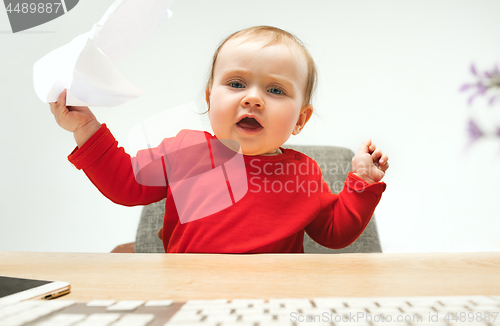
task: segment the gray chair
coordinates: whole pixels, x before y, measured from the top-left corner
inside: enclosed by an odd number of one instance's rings
[[[342,190],[344,182],[347,177],[348,172],[352,170],[351,160],[354,154],[351,150],[345,148],[329,146],[298,146],[290,145],[289,147],[305,154],[314,159],[320,166],[322,170],[324,179],[328,184],[333,192],[338,193]],[[135,246],[133,243],[117,247],[113,252],[161,253],[165,252],[161,241],[156,234],[162,226],[164,211],[165,200],[163,200],[144,207],[141,216],[137,232]],[[374,215],[363,233],[356,241],[346,248],[340,249],[330,249],[324,247],[313,241],[306,233],[304,237],[304,251],[307,253],[367,253],[371,252],[378,253],[382,252]]]

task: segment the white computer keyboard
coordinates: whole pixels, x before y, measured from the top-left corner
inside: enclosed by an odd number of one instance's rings
[[[79,303],[74,301],[59,299],[49,301],[41,300],[32,300],[0,306],[0,326],[109,326],[164,326],[183,325],[216,326],[235,325],[262,326],[273,325],[301,326],[340,325],[349,326],[368,325],[372,326],[387,325],[434,325],[500,325],[500,296],[445,296],[441,297],[393,297],[359,298],[272,299],[193,300],[187,302],[126,300],[117,302],[112,300],[96,300],[86,303]]]

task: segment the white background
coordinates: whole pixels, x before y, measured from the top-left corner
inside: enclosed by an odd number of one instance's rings
[[[174,14],[165,27],[144,45],[118,64],[118,69],[136,86],[146,91],[142,97],[115,108],[93,108],[99,122],[105,122],[122,145],[127,145],[129,131],[142,120],[170,108],[192,101],[202,102],[204,84],[213,52],[220,41],[234,31],[254,25],[273,25],[294,33],[306,43],[319,69],[319,85],[314,104],[317,111],[300,136],[292,136],[288,143],[344,146],[356,151],[361,142],[369,137],[389,155],[391,167],[384,180],[389,185],[376,211],[383,252],[500,251],[499,220],[500,142],[494,139],[479,141],[467,150],[467,121],[470,116],[477,117],[485,130],[500,124],[500,104],[490,109],[482,97],[471,107],[467,107],[467,95],[458,91],[463,82],[474,81],[468,67],[474,61],[480,70],[489,69],[500,62],[500,1],[488,1],[391,1],[273,0],[233,1],[177,0],[171,8]],[[36,97],[32,83],[33,63],[52,50],[67,43],[79,34],[89,31],[114,1],[110,0],[86,0],[60,18],[24,32],[12,34],[5,10],[0,9],[0,92],[1,126],[0,250],[43,251],[108,252],[118,244],[134,241],[141,207],[121,207],[109,201],[66,158],[75,145],[72,135],[57,125],[47,105]],[[190,127],[188,122],[178,121],[179,127]]]

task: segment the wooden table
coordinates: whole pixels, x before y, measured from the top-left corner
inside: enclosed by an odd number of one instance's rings
[[[63,298],[81,301],[96,299],[140,299],[144,300],[165,299],[184,301],[191,299],[237,298],[322,297],[415,296],[438,295],[500,295],[500,252],[466,253],[413,253],[391,254],[270,254],[248,255],[192,254],[130,254],[0,252],[0,275],[63,281],[70,282],[73,291]]]

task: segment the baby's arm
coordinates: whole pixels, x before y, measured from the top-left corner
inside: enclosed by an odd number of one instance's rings
[[[158,201],[166,197],[166,190],[161,155],[156,155],[157,159],[151,162],[151,154],[156,153],[154,148],[142,155],[148,159],[141,165],[140,157],[132,159],[117,142],[105,125],[99,123],[88,107],[66,107],[66,90],[60,94],[57,102],[50,103],[51,110],[55,117],[58,124],[63,128],[73,133],[78,146],[68,158],[78,169],[82,169],[94,185],[109,199],[115,203],[128,206],[143,205]],[[156,184],[147,185],[139,184],[137,180],[150,180],[153,177]],[[137,170],[133,170],[132,162],[136,162]]]
[[[330,193],[327,185],[322,187],[322,191],[318,193],[321,210],[317,217],[305,228],[306,231],[312,239],[320,244],[329,248],[336,249],[343,248],[349,245],[359,237],[367,225],[386,187],[384,182],[369,184],[361,178],[350,172],[344,184],[344,188],[338,195]]]
[[[368,139],[359,148],[352,160],[353,173],[349,173],[343,189],[338,196],[333,194],[319,193],[320,204],[323,209],[317,217],[306,227],[306,231],[316,242],[333,249],[344,248],[357,239],[361,234],[370,220],[385,188],[385,183],[380,182],[389,167],[387,156]]]
[[[101,125],[88,107],[84,106],[72,106],[66,107],[66,98],[67,90],[65,89],[59,96],[57,102],[50,102],[49,104],[52,112],[55,117],[57,123],[64,129],[73,132],[75,140],[79,148],[101,127]]]

